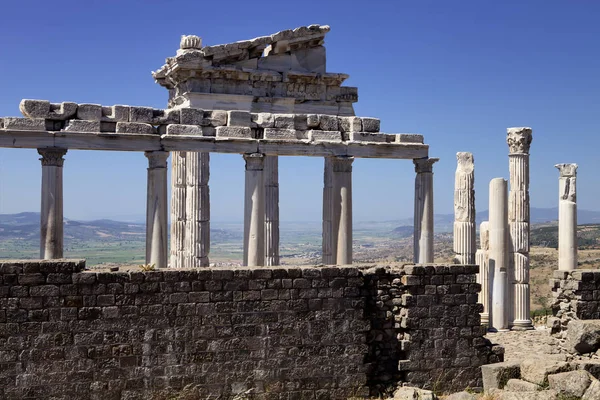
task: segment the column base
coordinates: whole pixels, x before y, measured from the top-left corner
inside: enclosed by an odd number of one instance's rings
[[[515,320],[511,328],[512,331],[518,331],[533,330],[535,329],[533,325],[531,320]]]
[[[480,313],[481,321],[481,325],[489,325],[489,313]]]

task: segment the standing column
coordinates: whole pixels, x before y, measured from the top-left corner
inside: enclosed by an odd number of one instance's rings
[[[38,149],[38,153],[42,156],[41,160],[42,168],[41,206],[40,241],[40,259],[58,259],[63,257],[63,167],[64,157],[68,149],[50,148],[45,149]]]
[[[489,208],[489,258],[490,280],[492,283],[492,305],[489,318],[490,322],[490,329],[495,330],[508,330],[507,285],[508,245],[507,212],[507,182],[502,178],[495,178],[490,181]]]
[[[172,189],[171,198],[171,219],[170,252],[170,268],[184,268],[185,251],[186,201],[186,157],[187,153],[182,151],[176,151],[172,153],[172,163],[171,185]]]
[[[333,216],[332,220],[336,224],[332,226],[337,240],[335,258],[335,264],[340,265],[352,264],[352,169],[353,157],[334,157],[332,167],[332,178],[333,188],[332,192],[333,206]]]
[[[454,243],[455,261],[459,264],[475,264],[476,240],[475,209],[474,176],[474,162],[472,153],[464,152],[459,152],[457,155],[457,167],[455,175],[454,209],[455,213],[454,230]]]
[[[481,325],[488,325],[490,321],[489,317],[490,311],[491,287],[489,261],[489,223],[485,221],[480,224],[480,249],[477,251],[475,256],[477,265],[479,265],[479,272],[477,275],[477,283],[481,284],[481,289],[479,293],[479,301],[483,306],[483,311],[481,314]]]
[[[264,156],[264,173],[265,195],[265,261],[267,266],[274,266],[279,265],[280,261],[279,250],[279,196],[278,173],[278,156]]]
[[[560,174],[559,181],[559,209],[558,270],[573,270],[577,268],[577,252],[578,248],[577,237],[577,215],[576,192],[576,182],[577,164],[558,164],[554,166],[559,169]]]
[[[167,268],[167,195],[167,159],[170,153],[163,151],[148,151],[144,153],[148,159],[149,165],[147,175],[146,245],[146,264],[154,264],[156,268]]]
[[[433,239],[434,230],[433,203],[433,176],[432,167],[435,162],[439,161],[439,158],[422,158],[413,160],[415,167],[416,176],[415,181],[414,223],[414,263],[432,263],[434,258]]]
[[[245,185],[244,233],[244,251],[243,266],[264,266],[265,251],[264,250],[265,241],[264,239],[265,227],[264,176],[264,155],[259,153],[253,153],[243,155],[246,162]]]
[[[322,263],[325,265],[332,265],[336,264],[335,260],[337,253],[337,232],[334,232],[333,225],[337,226],[337,222],[332,220],[334,216],[333,205],[333,199],[332,195],[333,189],[333,161],[332,157],[324,157],[324,177],[323,200],[322,242]]]
[[[186,155],[186,230],[185,235],[186,247],[184,267],[189,268],[208,267],[209,261],[208,255],[210,248],[210,199],[208,181],[209,183],[209,163],[210,153],[206,152],[195,152],[189,151]]]
[[[511,244],[509,274],[509,283],[514,282],[509,290],[509,301],[511,305],[509,317],[509,323],[515,330],[534,329],[530,316],[529,256],[530,218],[529,175],[529,151],[532,138],[532,131],[529,127],[507,128],[507,141],[509,148],[510,187],[509,204],[509,225]]]

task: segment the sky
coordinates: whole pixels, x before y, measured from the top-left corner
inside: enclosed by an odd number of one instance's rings
[[[175,55],[182,34],[201,35],[204,45],[228,43],[314,23],[332,26],[325,39],[328,72],[342,72],[351,75],[344,85],[359,87],[359,102],[355,104],[356,115],[380,118],[382,133],[423,133],[431,157],[441,158],[434,168],[434,213],[452,214],[456,152],[467,151],[474,153],[476,206],[479,211],[487,209],[489,179],[508,176],[507,127],[528,126],[534,130],[531,151],[531,206],[556,207],[558,203],[558,173],[553,164],[578,163],[578,208],[600,211],[600,163],[596,155],[600,145],[600,56],[598,50],[600,2],[544,0],[514,1],[323,1],[238,1],[218,2],[196,1],[64,1],[58,2],[36,1],[3,3],[0,30],[0,116],[21,116],[17,106],[22,98],[89,103],[166,107],[167,91],[154,82],[150,72],[162,66],[165,58]],[[145,214],[147,161],[143,153],[71,151],[64,158],[64,217],[74,219],[108,218],[142,220]],[[396,220],[413,216],[414,172],[411,160],[356,159],[353,170],[354,221]],[[318,221],[321,217],[323,174],[323,159],[310,157],[280,157],[280,212],[282,221]],[[40,210],[41,167],[35,150],[0,149],[0,214]],[[243,221],[244,163],[240,155],[211,154],[211,212],[213,221]]]

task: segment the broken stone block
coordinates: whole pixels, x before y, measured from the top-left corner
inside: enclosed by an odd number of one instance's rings
[[[579,370],[584,370],[586,371],[596,379],[600,379],[600,360],[595,360],[589,359],[591,360],[579,360],[575,361],[576,368]]]
[[[318,128],[320,123],[320,119],[318,114],[308,114],[307,117],[307,124],[308,128]]]
[[[73,120],[69,120],[66,125],[64,130],[74,132],[96,133],[101,131],[101,121],[95,121],[79,120],[75,119]]]
[[[546,385],[548,382],[548,375],[570,371],[571,367],[569,363],[565,362],[550,360],[546,358],[541,359],[527,359],[521,362],[521,378],[526,381],[540,385]]]
[[[321,46],[316,47],[300,49],[291,53],[292,58],[291,62],[293,70],[312,72],[322,74],[326,73],[326,52],[325,47]]]
[[[294,129],[304,131],[308,129],[307,119],[307,115],[305,114],[294,114]]]
[[[320,115],[320,120],[319,127],[320,125],[320,130],[327,131],[337,131],[338,129],[338,117],[334,116],[326,115]]]
[[[297,140],[296,130],[291,129],[267,128],[264,131],[264,139],[268,139],[291,140]]]
[[[60,103],[50,103],[50,111],[46,118],[47,119],[62,121],[73,118],[76,116],[78,105],[77,103],[69,102],[64,102]]]
[[[153,134],[154,130],[153,126],[149,124],[133,122],[117,122],[116,129],[116,133],[137,134]]]
[[[31,118],[46,118],[50,111],[50,102],[45,100],[22,99],[19,105],[20,112],[26,117]]]
[[[596,379],[593,379],[590,385],[587,389],[583,396],[582,395],[581,400],[595,400],[600,399],[600,381]]]
[[[310,130],[308,132],[308,140],[315,142],[342,142],[342,136],[341,132],[337,131]]]
[[[220,126],[216,128],[216,138],[243,138],[252,139],[252,131],[250,127],[231,127]]]
[[[366,142],[389,143],[394,141],[396,139],[394,135],[385,134],[381,133],[359,132],[349,132],[349,141]]]
[[[198,136],[202,136],[202,127],[195,125],[172,124],[168,124],[166,128],[166,135],[185,135]]]
[[[488,391],[492,389],[503,389],[507,382],[511,379],[520,379],[520,364],[517,362],[503,362],[501,363],[490,364],[481,366],[483,381],[483,386],[485,391]]]
[[[362,120],[358,117],[339,117],[338,120],[339,128],[341,132],[362,132]]]
[[[252,122],[254,122],[258,127],[265,128],[270,128],[274,127],[274,121],[273,114],[269,113],[255,113],[257,114],[252,114]]]
[[[121,105],[114,105],[112,106],[106,106],[102,107],[102,121],[109,122],[129,122],[129,112],[130,114],[129,106]]]
[[[201,125],[217,127],[227,125],[227,111],[217,110],[211,111],[205,111],[204,119]]]
[[[416,143],[423,144],[424,140],[423,135],[417,134],[395,134],[396,138],[395,142],[398,143]]]
[[[372,118],[364,117],[360,119],[362,119],[362,127],[363,131],[368,132],[379,132],[380,130],[380,120],[376,118]]]
[[[290,129],[294,129],[295,124],[294,121],[294,115],[292,114],[275,114],[273,115],[274,121],[274,128]]]
[[[4,129],[22,130],[41,131],[46,130],[46,120],[41,118],[23,118],[9,117],[4,119]]]
[[[252,124],[250,112],[244,111],[233,110],[227,112],[227,125],[231,127],[233,126],[246,127],[251,127]]]
[[[504,389],[508,391],[519,392],[530,392],[540,390],[541,388],[539,385],[519,379],[510,379],[506,384]]]
[[[151,123],[153,118],[154,113],[154,109],[149,107],[135,107],[130,107],[129,120],[130,122]]]
[[[556,390],[561,394],[566,396],[581,397],[585,392],[591,383],[591,376],[585,371],[580,370],[576,371],[573,371],[554,374],[548,376],[549,388]]]
[[[412,387],[399,387],[394,393],[393,400],[437,400],[437,396],[431,391],[423,389]]]
[[[154,125],[158,125],[179,124],[180,122],[180,115],[179,110],[169,109],[165,110],[161,109],[153,109],[153,115],[150,123]]]
[[[98,121],[102,119],[102,106],[98,104],[79,104],[77,110],[77,118],[83,120],[98,120]]]
[[[180,123],[184,125],[202,125],[204,117],[204,110],[196,108],[179,108],[180,116]]]
[[[600,349],[600,320],[571,320],[567,326],[565,347],[569,352],[582,354],[594,352]]]

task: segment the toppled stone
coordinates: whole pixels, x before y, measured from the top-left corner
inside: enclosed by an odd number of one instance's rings
[[[577,369],[587,371],[592,376],[597,379],[600,379],[600,360],[576,360],[575,363]]]
[[[436,400],[437,396],[431,391],[418,388],[410,387],[399,387],[394,393],[393,400]]]
[[[548,382],[551,389],[557,390],[560,394],[568,396],[580,397],[584,394],[591,383],[591,376],[585,371],[580,370],[576,371],[573,371],[554,374],[548,376]]]
[[[568,352],[582,354],[594,352],[600,349],[600,320],[571,320],[567,327],[565,346]]]
[[[505,390],[509,391],[518,392],[528,392],[540,390],[541,388],[539,385],[519,379],[510,379],[505,386]]]
[[[593,379],[590,385],[582,397],[581,400],[595,400],[600,399],[600,381],[596,379]]]
[[[503,363],[490,364],[481,366],[483,381],[483,387],[486,392],[493,389],[502,389],[510,379],[518,379],[521,375],[519,362],[501,362]]]
[[[521,364],[521,377],[522,379],[538,385],[545,385],[548,381],[548,375],[569,371],[572,369],[569,363],[565,362],[550,361],[546,359],[526,359]]]

